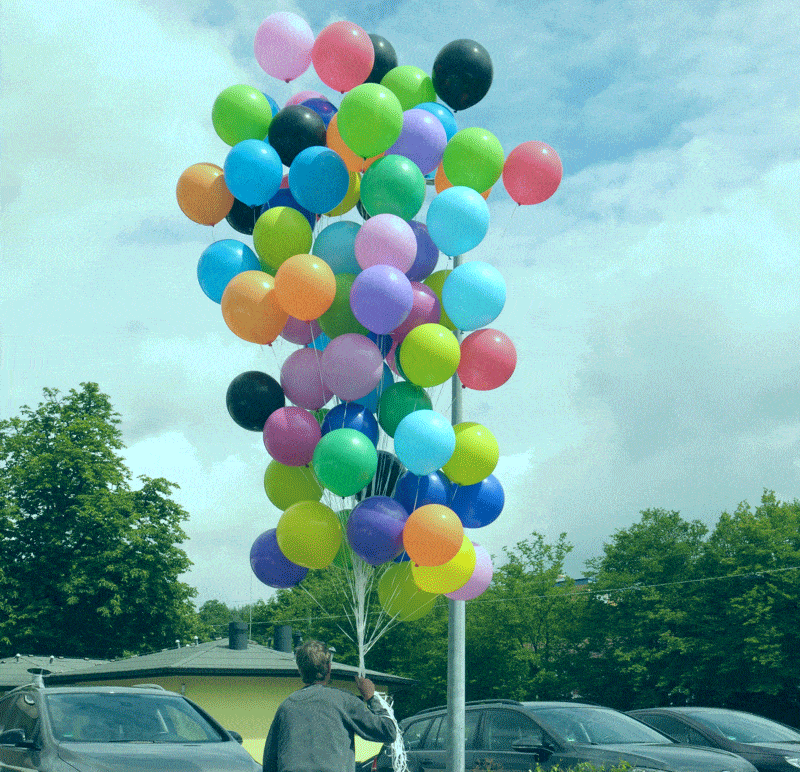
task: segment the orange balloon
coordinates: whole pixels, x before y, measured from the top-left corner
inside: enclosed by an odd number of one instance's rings
[[[444,190],[454,186],[449,180],[444,172],[443,163],[440,163],[437,168],[434,180],[434,186],[437,193],[441,193]],[[492,189],[490,188],[481,194],[486,201]]]
[[[272,343],[284,328],[288,319],[288,314],[277,302],[274,290],[275,279],[265,272],[258,270],[251,270],[240,273],[230,280],[223,293],[221,300],[221,307],[224,320],[233,333],[244,340],[262,345]]]
[[[464,530],[460,518],[452,509],[440,504],[427,504],[418,508],[411,513],[403,528],[403,547],[413,562],[421,566],[435,566],[442,565],[454,558],[461,548],[464,540]]]
[[[363,172],[380,157],[386,154],[382,153],[378,156],[365,159],[354,153],[344,142],[339,133],[337,121],[337,115],[334,115],[328,125],[326,137],[326,141],[327,147],[334,150],[344,161],[349,172]]]
[[[230,212],[234,202],[234,197],[226,186],[222,168],[212,163],[197,163],[186,169],[179,178],[176,189],[177,200],[180,208],[189,219],[204,225],[215,225],[226,217]]]
[[[317,319],[331,307],[336,294],[336,281],[333,271],[325,261],[313,254],[300,254],[289,258],[281,264],[276,273],[274,289],[276,300],[288,315],[303,321],[309,321]]]

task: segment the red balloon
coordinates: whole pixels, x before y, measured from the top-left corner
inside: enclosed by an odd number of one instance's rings
[[[441,316],[441,307],[439,299],[434,291],[426,285],[412,280],[411,285],[414,292],[414,299],[411,311],[404,321],[390,333],[395,344],[400,343],[413,328],[425,323],[439,323]]]
[[[553,148],[543,142],[531,141],[517,146],[508,156],[505,161],[502,174],[504,186],[515,203],[528,205],[541,203],[553,195],[561,182],[563,172],[561,160]]]
[[[321,80],[328,86],[342,93],[364,83],[372,70],[375,54],[373,44],[367,32],[358,26],[348,21],[339,21],[329,25],[320,32],[313,45],[311,56],[314,67]]]
[[[495,389],[504,384],[512,375],[516,366],[517,358],[515,347],[509,337],[497,330],[485,328],[475,331],[463,339],[461,346],[461,357],[457,371],[462,384],[466,387],[482,391]]]

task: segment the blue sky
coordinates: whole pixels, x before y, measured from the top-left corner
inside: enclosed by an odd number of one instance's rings
[[[507,153],[524,140],[543,140],[560,152],[566,175],[555,197],[540,206],[516,208],[499,183],[489,198],[491,224],[488,238],[464,258],[492,262],[506,277],[509,301],[494,325],[514,340],[520,359],[514,378],[495,392],[465,394],[464,417],[491,427],[504,454],[496,473],[506,489],[507,507],[494,524],[471,534],[494,554],[535,529],[553,540],[563,530],[575,547],[568,569],[576,576],[612,533],[637,521],[641,509],[661,506],[713,525],[721,511],[758,500],[764,487],[791,501],[800,489],[800,368],[798,361],[800,234],[800,103],[795,74],[800,68],[800,25],[794,4],[785,1],[647,3],[624,1],[378,3],[123,2],[44,5],[21,0],[3,9],[3,250],[0,289],[0,408],[5,416],[39,400],[44,386],[68,390],[84,380],[98,381],[122,416],[127,460],[133,474],[161,475],[180,484],[176,497],[189,511],[187,551],[195,564],[187,579],[208,597],[239,605],[270,593],[252,577],[246,557],[253,539],[279,518],[260,485],[269,458],[258,435],[242,431],[227,416],[224,391],[238,373],[257,368],[276,374],[292,346],[280,343],[263,349],[235,338],[196,281],[197,259],[212,239],[238,237],[224,222],[212,230],[188,221],[175,204],[175,184],[183,169],[200,160],[223,164],[227,149],[211,127],[211,105],[221,90],[239,82],[258,86],[282,104],[297,91],[313,88],[339,100],[310,70],[291,85],[276,81],[261,71],[251,51],[255,30],[272,11],[289,10],[306,17],[314,32],[345,18],[390,40],[403,63],[429,71],[440,48],[457,37],[480,41],[492,56],[495,82],[483,102],[457,115],[459,127],[479,126],[495,133]],[[447,412],[444,394],[434,406]]]

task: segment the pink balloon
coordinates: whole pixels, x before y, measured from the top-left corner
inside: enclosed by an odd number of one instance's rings
[[[543,202],[554,194],[561,181],[563,172],[561,160],[553,148],[543,142],[531,141],[520,145],[510,152],[505,161],[502,174],[504,186],[512,199],[518,204],[530,205]]]
[[[398,340],[393,339],[391,347],[385,358],[387,364],[392,372],[396,375],[402,377],[397,367],[396,356],[397,348],[399,344]]]
[[[276,12],[267,17],[260,25],[255,35],[254,46],[255,57],[262,69],[273,77],[289,82],[305,72],[311,63],[311,54],[314,43],[313,33],[308,23],[302,17],[290,12]]]
[[[300,92],[299,92],[288,99],[284,106],[298,105],[307,100],[316,98],[327,99],[326,97],[318,92],[311,90],[305,90]]]
[[[391,336],[396,343],[400,343],[413,328],[421,324],[430,323],[439,323],[441,316],[441,304],[435,292],[429,286],[412,280],[411,285],[414,292],[414,299],[411,311],[406,319],[392,331]]]
[[[417,239],[413,229],[405,220],[395,214],[381,213],[370,218],[359,228],[354,241],[355,258],[362,269],[381,264],[393,266],[404,273],[410,269],[414,263],[417,251]]]
[[[281,337],[290,342],[300,345],[306,345],[310,343],[321,334],[321,329],[316,319],[310,322],[297,319],[289,315],[286,325],[280,334]]]
[[[287,466],[303,466],[311,463],[314,450],[321,437],[320,424],[312,413],[300,407],[288,406],[275,411],[268,417],[263,430],[263,440],[268,453],[278,462]]]
[[[458,376],[465,387],[483,391],[495,389],[504,384],[514,372],[517,361],[517,354],[512,341],[503,333],[495,329],[484,328],[469,334],[461,343],[461,357],[458,368]]]
[[[314,349],[304,348],[294,352],[285,360],[281,369],[280,381],[285,394],[286,398],[296,405],[309,410],[317,410],[325,405],[332,397],[333,393],[323,385],[320,364],[321,354]]]
[[[322,352],[321,365],[324,385],[343,401],[352,401],[365,396],[377,388],[383,373],[383,358],[377,346],[366,336],[356,333],[346,333],[333,338]]]
[[[473,542],[476,555],[476,565],[472,575],[465,585],[453,592],[445,594],[445,597],[456,600],[469,600],[479,596],[487,589],[491,581],[493,574],[493,565],[490,556],[482,546],[477,543]]]
[[[321,80],[328,86],[342,93],[364,83],[370,74],[374,64],[374,46],[367,32],[358,26],[348,21],[339,21],[329,25],[320,32],[312,48],[311,56],[314,67]]]

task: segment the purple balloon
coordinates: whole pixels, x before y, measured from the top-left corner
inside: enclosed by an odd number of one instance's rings
[[[439,251],[430,236],[426,224],[411,220],[409,224],[414,232],[417,243],[417,250],[415,260],[411,268],[406,271],[406,276],[412,281],[421,281],[428,277],[435,269],[439,259]]]
[[[308,569],[300,566],[288,560],[278,548],[276,536],[276,529],[270,529],[256,538],[250,550],[250,564],[255,575],[262,583],[274,588],[289,588],[295,586],[307,576]]]
[[[344,401],[351,401],[365,396],[378,386],[383,373],[383,358],[379,349],[369,338],[358,333],[347,333],[334,337],[322,353],[320,364],[323,383],[335,396]]]
[[[442,123],[436,116],[424,109],[413,108],[403,113],[403,123],[400,135],[394,144],[386,151],[386,155],[400,155],[413,161],[425,175],[437,168],[442,159],[444,151],[448,141],[446,132]]]
[[[374,265],[362,271],[353,282],[350,294],[350,306],[357,320],[370,331],[379,334],[389,333],[405,320],[413,306],[414,294],[410,281],[404,273],[389,265]]]
[[[320,369],[321,354],[312,348],[302,348],[292,353],[284,362],[281,368],[280,382],[287,399],[296,405],[311,410],[316,410],[324,406],[333,397],[333,392],[324,386]]]
[[[263,430],[263,440],[269,455],[284,466],[304,466],[311,463],[314,450],[321,437],[321,429],[319,423],[314,415],[301,407],[289,406],[273,411],[265,422]]]
[[[298,320],[290,315],[280,335],[281,337],[290,342],[300,345],[308,345],[317,337],[321,334],[321,329],[318,324],[317,320],[307,321]]]
[[[371,565],[380,565],[396,558],[403,550],[402,534],[404,525],[410,514],[403,506],[393,499],[385,496],[372,496],[365,499],[354,507],[348,519],[346,529],[348,543],[356,554]]]

